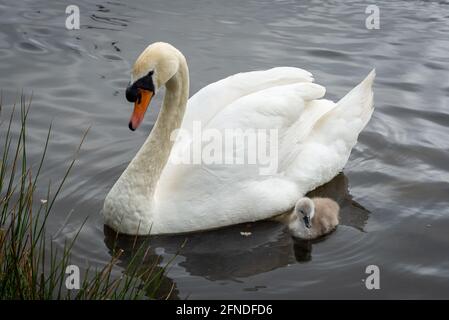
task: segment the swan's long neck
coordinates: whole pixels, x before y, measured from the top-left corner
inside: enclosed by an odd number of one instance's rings
[[[170,137],[173,131],[181,126],[189,94],[189,83],[188,68],[185,59],[180,59],[178,71],[165,85],[166,91],[162,106],[157,120],[149,136],[126,170],[127,181],[132,184],[130,189],[152,200],[158,181],[167,162],[174,142]]]

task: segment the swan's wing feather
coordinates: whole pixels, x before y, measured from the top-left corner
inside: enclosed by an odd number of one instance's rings
[[[353,89],[337,103],[321,100],[311,102],[313,109],[325,111],[313,125],[309,133],[304,137],[300,131],[297,135],[303,137],[298,143],[294,144],[289,140],[284,142],[290,151],[284,153],[283,166],[284,174],[296,181],[301,188],[301,192],[305,193],[327,182],[340,172],[348,160],[351,150],[356,143],[359,135],[371,117],[373,110],[373,95],[372,86],[375,75],[374,69],[360,84]]]
[[[284,172],[298,160],[298,155],[304,148],[304,144],[307,140],[317,122],[328,112],[334,108],[336,104],[332,101],[324,99],[320,99],[307,102],[303,112],[297,119],[285,132],[281,139],[279,154],[279,172]]]
[[[200,90],[189,99],[186,111],[182,125],[184,129],[191,130],[193,121],[200,121],[205,126],[220,110],[242,97],[271,87],[301,82],[313,82],[313,78],[312,74],[305,70],[299,68],[289,67],[278,67],[266,70],[238,73],[208,85]]]
[[[204,128],[233,129],[287,129],[299,118],[304,110],[304,106],[310,101],[323,97],[325,93],[325,88],[315,83],[298,83],[276,86],[243,96],[236,100],[219,111],[208,123]]]

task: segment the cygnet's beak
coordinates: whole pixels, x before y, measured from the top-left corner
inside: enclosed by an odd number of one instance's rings
[[[304,216],[303,219],[304,223],[307,228],[311,228],[311,222],[309,217],[308,216]]]

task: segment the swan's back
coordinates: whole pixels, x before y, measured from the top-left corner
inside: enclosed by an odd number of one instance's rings
[[[211,119],[215,117],[219,112],[237,100],[245,96],[259,92],[269,88],[296,83],[310,83],[314,81],[312,74],[305,70],[299,68],[289,67],[279,67],[266,70],[254,71],[235,74],[208,85],[200,90],[189,99],[187,109],[183,119],[182,128],[190,130],[193,122],[200,120],[203,126],[207,125]]]

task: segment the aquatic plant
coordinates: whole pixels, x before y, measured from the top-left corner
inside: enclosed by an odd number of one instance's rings
[[[114,246],[111,260],[99,269],[88,268],[83,271],[78,290],[68,290],[66,286],[67,275],[66,270],[71,264],[71,251],[84,224],[80,226],[75,236],[58,250],[51,235],[46,232],[46,225],[59,195],[76,161],[79,152],[88,131],[85,132],[75,153],[59,183],[53,191],[51,185],[45,188],[47,195],[45,200],[36,199],[36,189],[42,188],[39,177],[46,159],[52,129],[50,125],[48,130],[39,163],[29,163],[27,156],[27,120],[31,104],[31,99],[27,102],[23,94],[20,98],[20,111],[14,104],[8,121],[0,122],[1,135],[0,143],[0,299],[124,299],[161,298],[159,290],[167,267],[160,267],[157,261],[152,268],[141,268],[149,247],[146,240],[132,250],[130,262],[124,270],[118,269],[117,264],[124,251]],[[12,134],[15,125],[19,125],[18,135]],[[162,296],[162,298],[169,298],[172,290]],[[0,120],[2,115],[2,105],[0,97]],[[115,276],[117,269],[121,276]],[[21,119],[16,119],[18,112]]]

